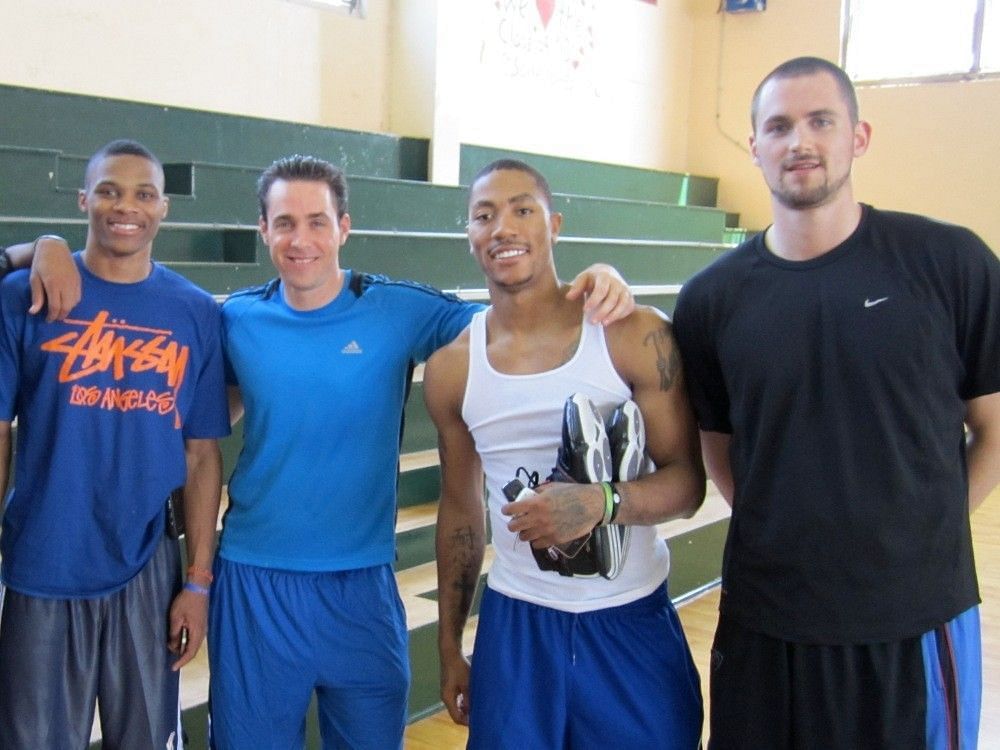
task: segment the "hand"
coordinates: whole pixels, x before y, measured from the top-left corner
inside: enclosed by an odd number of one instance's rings
[[[63,320],[81,299],[81,278],[68,245],[64,240],[46,236],[36,241],[35,252],[30,271],[31,305],[28,313],[37,314],[47,305],[47,321]]]
[[[469,722],[470,703],[469,698],[469,687],[470,663],[464,655],[459,652],[454,656],[450,658],[442,657],[441,670],[441,696],[450,716],[455,723],[468,726]]]
[[[587,534],[602,520],[604,512],[604,492],[599,484],[580,484],[553,482],[535,488],[536,495],[528,499],[506,504],[501,507],[501,513],[514,518],[508,524],[508,530],[518,534],[521,541],[530,541],[533,547],[540,549],[564,544]]]
[[[578,299],[581,295],[586,294],[584,309],[588,313],[591,323],[607,325],[629,315],[635,308],[634,297],[627,283],[614,267],[599,262],[587,268],[574,279],[566,297],[571,300]]]
[[[208,596],[184,589],[176,596],[170,609],[168,648],[174,653],[179,655],[178,660],[171,667],[173,671],[177,671],[195,657],[206,635],[208,614]],[[182,629],[186,630],[187,642],[183,642]]]

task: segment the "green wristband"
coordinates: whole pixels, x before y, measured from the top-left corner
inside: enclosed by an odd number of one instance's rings
[[[614,483],[610,483],[613,499],[613,503],[611,515],[608,523],[615,523],[617,517],[619,512],[622,499],[619,491],[617,487]]]
[[[602,519],[598,525],[606,525],[611,521],[614,509],[614,493],[612,489],[612,485],[608,482],[602,482],[601,484],[604,494],[605,504],[604,513]]]

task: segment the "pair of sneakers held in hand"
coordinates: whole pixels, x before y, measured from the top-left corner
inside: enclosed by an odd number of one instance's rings
[[[591,483],[627,481],[638,478],[645,459],[645,431],[642,416],[636,404],[629,400],[616,407],[606,424],[597,409],[587,395],[576,393],[566,400],[563,412],[562,439],[554,468],[548,481]],[[626,556],[631,528],[622,524],[607,523],[596,526],[590,533],[562,545],[539,549],[530,548],[540,569],[553,571],[565,576],[603,577],[611,580],[620,573]],[[520,479],[514,479],[503,488],[507,500],[523,499],[533,490],[524,486]]]

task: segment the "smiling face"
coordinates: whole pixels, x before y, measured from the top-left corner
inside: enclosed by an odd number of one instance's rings
[[[269,247],[271,259],[281,278],[287,302],[296,309],[316,309],[332,301],[339,294],[343,277],[339,264],[339,250],[347,240],[350,228],[349,214],[338,217],[338,208],[329,186],[324,181],[278,179],[269,187],[266,199],[266,216],[260,217],[259,226],[264,243]]]
[[[500,169],[481,176],[472,187],[470,195],[468,232],[471,250],[491,283],[497,287],[515,289],[524,286],[542,270],[548,270],[555,276],[552,248],[557,239],[562,219],[561,214],[551,212],[544,192],[530,173],[513,169]]]
[[[88,214],[89,224],[86,252],[111,261],[127,261],[134,258],[144,264],[148,261],[160,223],[167,214],[168,200],[163,193],[164,181],[162,169],[155,163],[144,157],[128,154],[105,156],[89,166],[86,178],[86,187],[78,193],[78,203],[81,210]]]
[[[757,107],[755,130],[749,141],[754,163],[760,167],[774,201],[787,208],[801,210],[823,206],[843,197],[853,201],[850,180],[852,161],[866,152],[870,137],[870,128],[867,123],[853,121],[848,104],[834,77],[825,71],[812,74],[770,79],[761,90]]]

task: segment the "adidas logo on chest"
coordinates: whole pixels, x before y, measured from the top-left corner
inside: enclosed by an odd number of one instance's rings
[[[341,349],[341,354],[354,355],[362,354],[363,350],[356,340],[352,340]]]

